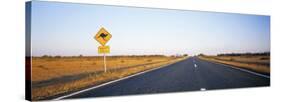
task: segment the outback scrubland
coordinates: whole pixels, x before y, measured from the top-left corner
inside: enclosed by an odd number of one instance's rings
[[[241,68],[242,68],[253,71],[260,73],[266,74],[270,74],[270,54],[269,52],[266,52],[262,53],[235,53],[223,54],[219,54],[215,56],[203,55],[204,54],[199,55],[199,58],[206,60],[220,63],[235,66]]]

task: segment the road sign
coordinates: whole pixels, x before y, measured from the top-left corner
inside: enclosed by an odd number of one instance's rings
[[[97,33],[94,38],[103,46],[99,46],[98,48],[98,52],[99,54],[103,54],[104,60],[103,59],[104,65],[104,72],[106,72],[106,53],[110,53],[110,47],[105,45],[107,44],[106,43],[111,39],[112,35],[102,27]]]
[[[101,45],[105,46],[106,43],[111,39],[112,35],[102,27],[95,36],[95,38]]]
[[[98,53],[101,54],[110,53],[110,47],[108,46],[99,46],[98,49]]]

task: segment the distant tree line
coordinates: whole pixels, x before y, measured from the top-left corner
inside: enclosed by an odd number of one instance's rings
[[[221,54],[217,54],[217,56],[257,56],[258,55],[259,56],[264,55],[265,56],[269,56],[270,54],[270,52],[266,52],[256,53],[251,53],[247,52],[249,53],[227,53]]]
[[[46,55],[41,56],[44,58],[61,58],[63,56],[58,55],[56,56]]]
[[[109,56],[113,58],[116,57],[168,57],[165,55],[158,55],[154,54],[156,55],[115,55]],[[104,57],[102,56],[85,56],[81,54],[77,56],[62,56],[58,55],[54,56],[50,55],[46,55],[40,56],[43,58],[58,58],[69,57],[73,58],[78,57]],[[182,56],[187,56],[187,54],[186,54]]]
[[[54,56],[50,55],[46,55],[40,56],[43,58],[83,58],[81,57],[86,58],[95,58],[104,57],[102,56],[85,56],[81,54],[80,55],[74,56],[64,56],[56,55]],[[160,55],[154,54],[156,55],[113,55],[109,57],[113,58],[128,57],[169,57],[169,56],[164,55]],[[185,56],[185,57],[189,55],[187,54],[181,54],[183,55],[178,54],[176,55],[171,55],[170,57],[179,57]]]
[[[201,53],[197,56],[207,56],[205,55],[202,53]]]

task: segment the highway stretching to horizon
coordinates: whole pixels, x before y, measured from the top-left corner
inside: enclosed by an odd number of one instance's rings
[[[59,97],[58,99],[86,98],[106,96],[134,95],[140,94],[163,93],[173,92],[194,91],[201,91],[219,89],[240,88],[253,87],[270,86],[270,80],[269,76],[263,75],[257,73],[253,73],[237,69],[230,66],[202,60],[196,57],[191,57],[181,61],[177,62],[167,66],[140,74],[129,78],[127,78],[96,87],[78,92],[68,95]]]

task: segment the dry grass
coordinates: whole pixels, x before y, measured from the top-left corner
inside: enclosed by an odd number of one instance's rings
[[[107,57],[107,61],[108,71],[107,73],[95,74],[90,74],[78,80],[70,81],[69,82],[52,84],[42,87],[32,87],[32,99],[37,100],[44,99],[44,98],[68,92],[79,90],[86,87],[93,85],[97,85],[108,81],[117,79],[146,70],[154,68],[175,62],[183,59],[184,58],[179,58],[160,56],[147,56],[143,57],[129,56],[122,56],[118,57]],[[52,80],[52,79],[70,75],[74,76],[83,73],[87,73],[94,72],[103,71],[103,61],[102,57],[64,57],[60,58],[32,58],[32,82],[36,82]],[[113,69],[117,69],[117,71],[109,71]]]
[[[89,72],[102,71],[104,70],[103,65],[103,58],[101,57],[64,57],[60,58],[33,58],[32,61],[32,81],[39,81],[46,80],[63,76],[70,75],[76,75],[82,73]],[[108,70],[113,69],[141,64],[163,61],[171,60],[173,58],[167,57],[115,57],[117,58],[111,57],[107,57],[107,66]]]
[[[255,55],[257,56],[199,56],[199,58],[210,61],[217,62],[234,66],[241,68],[243,68],[257,72],[266,74],[270,74],[270,56],[259,56]]]

